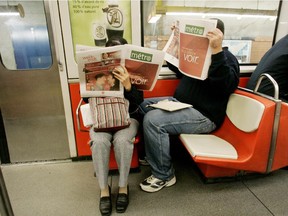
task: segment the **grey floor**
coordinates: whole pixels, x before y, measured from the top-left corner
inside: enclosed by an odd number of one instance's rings
[[[249,215],[253,216],[288,215],[288,170],[283,169],[276,171],[269,175],[256,178],[252,178],[229,182],[224,182],[209,184],[204,183],[190,160],[180,158],[175,158],[174,165],[176,172],[177,181],[176,185],[162,190],[156,193],[147,193],[142,191],[139,187],[139,183],[150,174],[150,168],[146,166],[140,166],[141,171],[131,173],[129,178],[130,192],[130,205],[124,215],[142,216],[159,215],[171,216],[186,215],[213,215],[218,216],[229,215]],[[73,162],[69,160],[65,161],[57,161],[45,163],[35,163],[12,165],[2,165],[2,169],[4,177],[14,213],[17,216],[43,216],[48,215],[59,216],[76,215],[74,216],[100,215],[98,208],[99,200],[99,188],[97,183],[97,179],[93,175],[93,169],[91,161],[83,161]],[[115,203],[118,178],[118,174],[113,174],[110,178],[112,186],[112,192],[113,204]],[[117,215],[114,204],[112,215]]]

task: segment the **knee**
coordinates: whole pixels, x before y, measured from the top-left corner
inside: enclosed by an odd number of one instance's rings
[[[134,139],[120,138],[118,138],[113,141],[114,151],[117,152],[129,153],[130,152],[131,154],[134,148]]]
[[[98,137],[100,138],[94,139],[92,140],[90,146],[90,147],[92,151],[94,150],[98,151],[96,150],[103,149],[110,149],[111,147],[111,142],[110,140],[103,137],[102,138]]]
[[[157,125],[157,116],[156,112],[152,111],[148,112],[144,117],[143,122],[144,129],[145,128],[151,127]]]
[[[115,147],[126,145],[132,146],[134,145],[134,141],[135,137],[131,138],[131,139],[127,137],[122,136],[120,137],[115,137],[113,141],[114,148]]]

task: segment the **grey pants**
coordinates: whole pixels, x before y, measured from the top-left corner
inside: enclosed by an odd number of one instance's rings
[[[119,187],[125,187],[128,183],[128,179],[134,146],[134,138],[137,133],[139,124],[137,120],[131,118],[131,123],[129,127],[118,131],[114,133],[108,132],[95,132],[91,127],[90,132],[91,144],[90,148],[92,153],[93,164],[98,181],[100,189],[104,189],[108,184],[109,163],[110,157],[110,153],[111,145],[113,144],[115,155],[116,161],[118,166],[119,174]]]

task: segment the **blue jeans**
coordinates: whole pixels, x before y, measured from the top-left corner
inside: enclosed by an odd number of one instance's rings
[[[171,160],[169,135],[178,135],[182,133],[190,134],[194,134],[209,133],[214,130],[216,126],[213,122],[203,115],[197,110],[192,107],[172,112],[165,111],[160,109],[155,109],[151,107],[146,106],[150,104],[156,103],[160,100],[167,99],[177,101],[174,97],[159,97],[157,98],[149,98],[144,100],[140,106],[140,112],[144,115],[143,124],[143,129],[145,145],[146,158],[149,163],[151,167],[152,175],[159,179],[164,180],[170,180],[174,175],[174,169]]]

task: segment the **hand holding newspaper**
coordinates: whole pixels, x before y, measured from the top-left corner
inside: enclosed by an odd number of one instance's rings
[[[188,20],[184,19],[176,22],[174,29],[166,45],[163,50],[165,53],[165,60],[178,67],[181,72],[186,75],[198,79],[203,80],[207,78],[208,74],[209,67],[211,63],[211,57],[212,53],[209,45],[209,41],[206,36],[208,32],[216,28],[217,22],[216,20],[208,19],[190,19]]]
[[[164,53],[163,51],[151,49],[133,45],[126,44],[111,47],[99,48],[91,47],[91,50],[86,46],[78,45],[78,49],[76,52],[80,84],[80,91],[81,97],[107,97],[105,96],[123,97],[123,87],[119,80],[114,77],[113,74],[114,69],[120,65],[125,66],[129,73],[131,79],[131,83],[135,85],[140,90],[147,90],[151,91],[154,87],[164,60]]]

